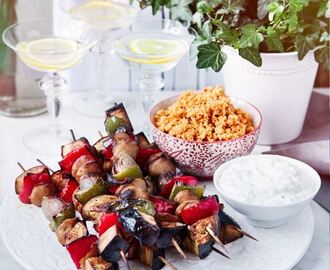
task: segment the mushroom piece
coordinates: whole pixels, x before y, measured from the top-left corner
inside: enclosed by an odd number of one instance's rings
[[[86,226],[86,225],[77,218],[70,218],[72,219],[67,219],[62,222],[56,230],[56,235],[58,239],[59,243],[65,246],[78,239],[87,235],[88,233]]]
[[[116,269],[116,265],[110,262],[108,262],[104,260],[100,257],[90,257],[85,260],[85,264],[83,268],[83,270],[112,270]]]
[[[115,202],[119,200],[117,196],[109,195],[100,195],[95,197],[90,200],[82,207],[82,211],[81,212],[84,219],[91,220],[95,220],[99,219],[101,215],[102,215],[108,210],[110,205]]]
[[[160,152],[160,153],[153,154],[148,160],[146,166],[148,168],[146,168],[150,176],[157,177],[164,174],[171,172],[175,173],[176,169],[176,167],[172,160],[167,157],[164,153]]]
[[[54,184],[52,183],[46,183],[48,184],[44,184],[38,185],[34,187],[30,196],[31,203],[36,206],[40,207],[44,196],[51,196],[55,194],[56,192],[56,188]]]

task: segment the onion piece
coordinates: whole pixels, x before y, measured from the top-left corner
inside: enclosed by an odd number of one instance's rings
[[[66,204],[61,200],[57,197],[53,196],[48,196],[43,198],[41,203],[41,207],[46,218],[50,221],[51,221],[53,217],[59,214],[64,208]]]
[[[79,180],[79,186],[80,190],[86,190],[90,188],[96,184],[99,180],[102,180],[102,178],[96,175],[88,174],[84,174]]]

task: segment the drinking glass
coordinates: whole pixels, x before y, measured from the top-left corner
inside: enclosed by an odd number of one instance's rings
[[[137,83],[138,87],[142,94],[143,106],[147,113],[153,104],[155,99],[155,94],[164,87],[164,81],[160,73],[168,71],[177,65],[188,50],[191,42],[191,38],[186,27],[179,22],[165,19],[161,20],[149,19],[139,19],[132,25],[131,30],[121,36],[113,42],[112,46],[115,52],[131,69],[136,70],[141,74]]]
[[[114,103],[118,101],[118,97],[112,92],[111,97],[108,93],[110,88],[108,74],[111,67],[109,60],[111,49],[109,42],[109,34],[113,33],[113,31],[129,27],[134,21],[137,13],[137,9],[127,3],[122,1],[104,0],[60,0],[60,5],[61,9],[73,18],[83,21],[91,26],[98,35],[98,44],[91,50],[95,53],[96,63],[97,86],[95,95],[91,96],[83,97],[75,102],[75,107],[77,111],[87,116],[96,117],[103,117],[106,109]],[[129,101],[124,101],[125,105],[128,105]],[[122,102],[123,97],[120,98]]]
[[[95,34],[88,25],[81,25],[69,33],[55,27],[52,19],[39,19],[34,21],[16,23],[8,27],[3,33],[2,37],[5,44],[15,51],[18,56],[26,65],[35,70],[46,72],[46,76],[38,83],[41,89],[47,97],[47,105],[48,111],[51,116],[50,122],[42,127],[33,129],[23,137],[24,146],[36,153],[46,155],[55,155],[58,151],[58,146],[68,141],[68,130],[63,130],[58,118],[61,107],[61,94],[67,87],[67,82],[57,72],[71,68],[79,63],[92,46],[96,45],[96,38]]]

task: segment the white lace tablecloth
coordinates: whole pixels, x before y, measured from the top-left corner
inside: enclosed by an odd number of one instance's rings
[[[39,158],[51,166],[56,168],[56,163],[60,158],[38,156],[25,148],[22,141],[22,136],[30,129],[36,126],[49,123],[47,115],[41,115],[41,116],[29,118],[8,118],[0,116],[0,147],[1,151],[0,158],[0,204],[8,190],[14,188],[14,179],[20,172],[16,164],[17,160],[23,163],[26,167],[33,166],[36,158]],[[313,201],[312,206],[316,226],[314,236],[310,247],[301,261],[295,266],[294,270],[325,270],[329,269],[329,213]],[[63,121],[73,129],[79,131],[78,136],[87,136],[91,141],[95,141],[98,137],[97,130],[103,130],[103,118],[90,118],[82,116],[75,111],[72,107],[72,102],[74,102],[76,95],[68,94],[64,97],[65,105],[62,114]],[[133,91],[128,94],[122,93],[131,97],[135,106],[128,109],[131,118],[136,131],[143,130],[145,123],[146,116],[139,102],[139,95]],[[0,270],[24,270],[12,258],[4,246],[0,237]],[[264,147],[257,146],[254,151],[259,153],[268,149]],[[159,97],[175,94],[172,92],[167,93],[162,93]],[[272,269],[270,264],[269,269]]]

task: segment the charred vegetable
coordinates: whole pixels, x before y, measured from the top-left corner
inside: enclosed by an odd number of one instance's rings
[[[67,219],[73,218],[76,216],[75,209],[72,203],[70,203],[58,214],[52,218],[50,225],[50,227],[54,232],[61,224],[61,223]]]
[[[96,257],[90,257],[85,260],[85,264],[83,270],[116,270],[118,269],[118,265],[115,263],[108,262],[104,260],[100,257],[94,256]]]
[[[163,213],[174,214],[177,206],[177,203],[170,200],[168,200],[160,196],[155,196],[151,195],[150,197],[149,195],[149,199],[153,204],[157,213]]]
[[[105,183],[102,179],[98,179],[95,184],[90,185],[92,186],[87,186],[87,187],[81,190],[81,189],[76,191],[74,194],[75,199],[77,199],[82,205],[86,204],[89,200],[97,196],[102,195],[107,193],[107,187]]]
[[[155,245],[159,248],[168,248],[172,246],[173,244],[173,239],[180,245],[181,245],[186,237],[188,232],[187,229],[187,225],[177,222],[162,222],[160,225],[160,235]]]
[[[44,166],[36,166],[26,171],[17,178],[15,184],[15,190],[17,195],[18,193],[20,201],[26,204],[32,203],[31,202],[31,194],[35,186],[43,184],[51,183],[51,179],[48,168]]]
[[[156,212],[153,205],[151,201],[142,199],[130,199],[126,200],[123,200],[113,203],[109,208],[110,211],[121,211],[129,208],[134,209],[142,213],[153,216]]]
[[[120,222],[123,226],[126,231],[130,233],[142,244],[149,246],[153,246],[156,242],[160,234],[160,230],[152,216],[144,214],[132,208],[128,208],[120,212],[119,219]]]
[[[77,268],[77,269],[81,269],[81,264],[85,265],[83,264],[85,263],[81,261],[83,260],[87,260],[86,255],[91,255],[88,257],[92,257],[97,255],[97,251],[96,247],[98,238],[94,235],[90,235],[92,236],[86,236],[79,239],[73,242],[66,246],[66,248],[70,255],[73,261]]]
[[[198,256],[202,259],[208,256],[212,252],[212,248],[214,244],[214,240],[208,233],[206,228],[208,227],[217,234],[218,230],[218,223],[217,216],[213,215],[212,216],[199,220],[190,226],[188,232],[188,237],[185,239],[183,244],[186,249]]]
[[[139,166],[136,163],[132,158],[132,157],[126,154],[122,154],[118,157],[117,157],[114,163],[113,169],[114,177],[116,180],[121,181],[128,178],[140,178],[142,177],[142,173]]]
[[[169,197],[172,190],[174,186],[177,182],[184,183],[184,184],[193,186],[195,185],[199,185],[199,183],[196,177],[192,176],[177,176],[174,174],[165,174],[167,175],[162,175],[159,179],[160,195],[164,197]]]
[[[46,196],[50,196],[55,195],[55,194],[57,191],[55,185],[52,183],[47,183],[45,184],[41,184],[34,187],[30,196],[30,200],[33,205],[40,207],[43,199]]]
[[[176,167],[172,160],[165,156],[165,154],[161,152],[160,152],[150,156],[146,163],[146,169],[150,176],[155,177],[159,177],[160,175],[172,172],[174,173],[176,171]]]
[[[145,245],[141,245],[139,248],[138,257],[139,260],[144,264],[148,266],[153,270],[158,270],[164,267],[165,264],[163,262],[159,257],[161,257],[165,258],[165,249],[158,248],[154,247],[149,247]]]
[[[183,183],[184,182],[177,181],[173,187],[171,193],[169,197],[170,200],[174,200],[174,199],[179,192],[187,190],[191,192],[198,200],[202,198],[204,193],[205,187],[201,185],[191,185]]]
[[[122,239],[118,233],[117,225],[113,225],[102,234],[99,239],[98,248],[101,256],[104,260],[117,263],[121,258],[120,252],[127,249],[129,245]]]
[[[181,210],[179,214],[182,219],[186,224],[191,225],[197,221],[213,215],[218,215],[219,207],[218,201],[217,200],[214,196],[210,196],[200,201],[190,205],[188,205]]]
[[[105,127],[108,134],[110,135],[114,134],[117,130],[121,129],[125,130],[130,133],[133,132],[133,128],[130,121],[126,111],[122,103],[120,103],[107,110],[106,113]]]
[[[98,219],[105,213],[106,213],[111,205],[112,204],[118,201],[118,197],[111,195],[106,194],[102,195],[99,195],[89,200],[82,208],[81,213],[83,217],[85,219],[93,221]]]
[[[59,242],[64,246],[66,246],[72,242],[87,235],[88,233],[86,226],[86,225],[77,218],[71,218],[63,221],[58,227],[55,231]]]
[[[239,224],[231,217],[223,211],[219,211],[218,215],[219,219],[220,232],[219,235],[220,240],[225,244],[232,242],[238,239],[243,237],[244,235]]]

